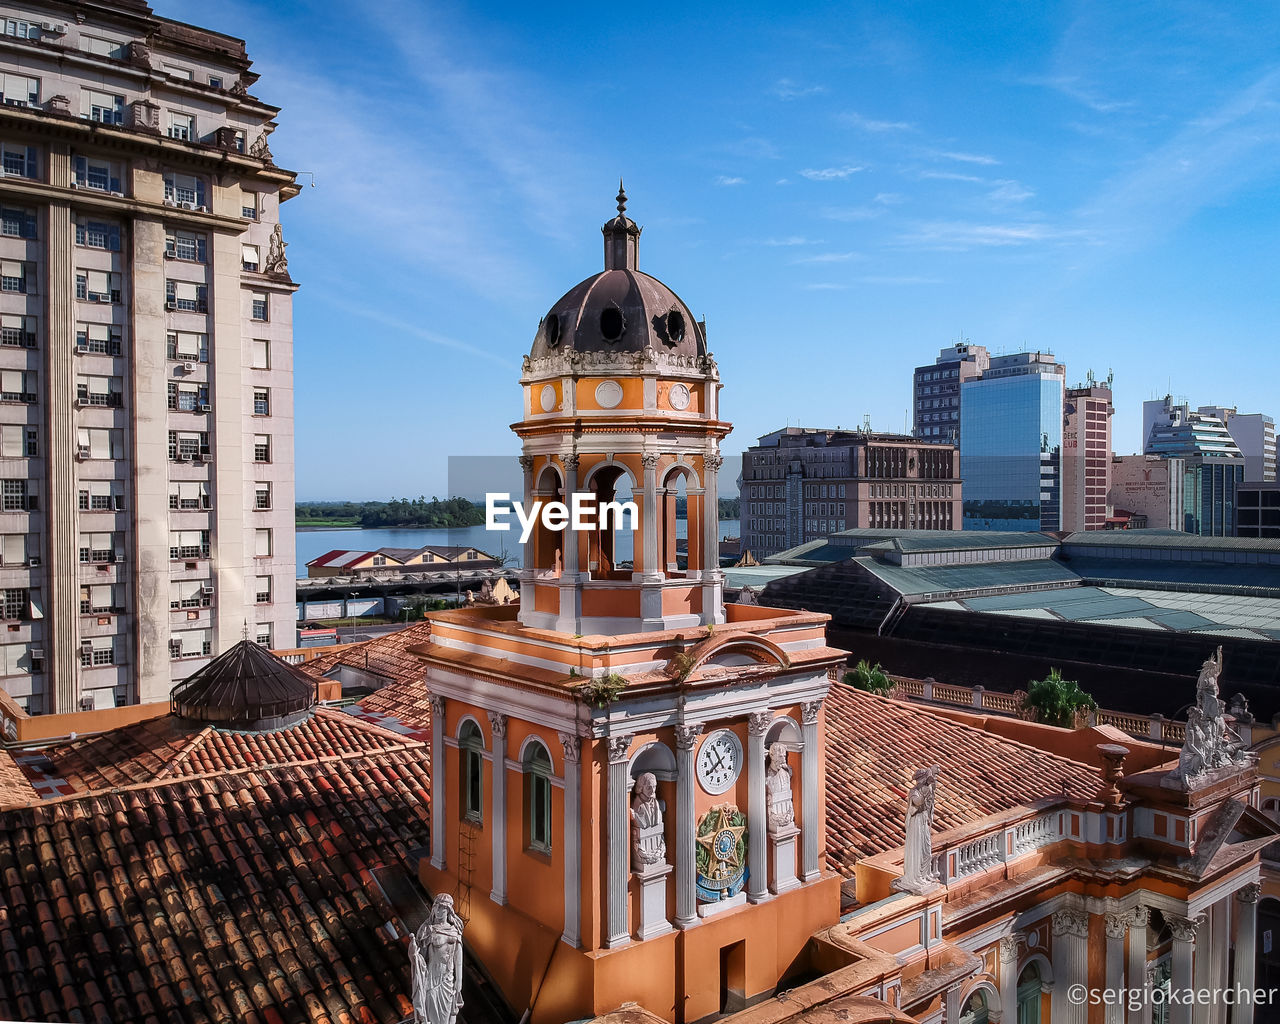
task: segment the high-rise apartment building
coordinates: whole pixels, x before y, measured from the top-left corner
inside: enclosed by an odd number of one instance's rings
[[[174,682],[245,636],[267,644],[292,637],[294,568],[291,282],[279,222],[279,203],[297,194],[294,174],[275,166],[267,142],[278,110],[248,92],[256,80],[242,40],[158,17],[144,2],[12,6],[0,22],[0,381],[2,583],[7,631],[0,647],[0,685],[32,714],[166,699]]]
[[[1204,536],[1233,536],[1236,529],[1237,488],[1246,478],[1246,458],[1221,417],[1207,411],[1191,411],[1187,403],[1174,403],[1170,395],[1161,400],[1144,402],[1145,454],[1181,459],[1183,466],[1183,504],[1180,530]]]
[[[941,351],[934,364],[916,367],[913,374],[913,434],[917,437],[959,443],[960,431],[960,388],[964,382],[981,376],[991,363],[988,350],[983,346],[966,343],[958,343]]]
[[[1275,422],[1272,416],[1263,413],[1241,414],[1233,407],[1201,406],[1197,412],[1220,418],[1245,457],[1245,479],[1252,481],[1268,482],[1276,480],[1277,456]]]
[[[1111,417],[1114,411],[1110,382],[1101,386],[1091,380],[1085,385],[1065,391],[1061,461],[1062,494],[1060,530],[1071,532],[1106,529],[1111,464]]]
[[[954,445],[895,434],[788,427],[763,436],[744,455],[740,489],[741,549],[761,558],[851,528],[950,530],[958,528],[962,501],[958,453]]]
[[[963,527],[968,530],[1060,530],[1061,468],[1065,367],[1050,354],[1037,352],[992,357],[985,373],[961,385],[961,476],[964,482]]]

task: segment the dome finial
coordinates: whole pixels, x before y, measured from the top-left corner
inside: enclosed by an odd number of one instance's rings
[[[625,216],[627,197],[624,189],[622,177],[620,175],[619,190],[617,197],[617,209],[620,216]]]

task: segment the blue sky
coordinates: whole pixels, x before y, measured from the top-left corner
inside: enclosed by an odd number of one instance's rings
[[[1115,371],[1115,450],[1138,450],[1142,400],[1166,393],[1280,416],[1280,252],[1280,14],[1272,3],[870,3],[814,5],[621,5],[279,2],[156,2],[157,12],[245,37],[261,78],[254,93],[284,108],[271,145],[278,161],[317,183],[283,208],[291,271],[303,286],[296,298],[297,496],[306,499],[445,493],[447,456],[515,453],[519,366],[541,316],[564,291],[602,267],[599,225],[612,214],[618,175],[625,175],[631,214],[644,228],[639,264],[677,291],[706,324],[724,383],[722,411],[735,425],[726,452],[786,423],[904,428],[912,368],[961,338],[1004,352],[1046,348],[1066,362],[1068,383]]]

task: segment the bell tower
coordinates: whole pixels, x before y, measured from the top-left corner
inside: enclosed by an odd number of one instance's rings
[[[626,216],[626,195],[619,188],[618,214],[604,225],[605,269],[568,291],[542,318],[522,373],[523,416],[512,427],[521,440],[525,502],[633,502],[635,523],[604,519],[578,530],[539,525],[525,544],[520,607],[469,607],[432,614],[431,641],[418,649],[431,702],[431,849],[419,872],[430,893],[450,893],[467,923],[466,940],[514,1009],[540,1024],[591,1017],[634,1001],[673,1024],[709,1019],[766,996],[809,967],[810,935],[839,919],[839,878],[826,869],[824,698],[845,653],[826,646],[827,615],[724,603],[718,555],[718,448],[731,427],[718,417],[719,375],[700,324],[677,294],[636,267],[640,228]]]

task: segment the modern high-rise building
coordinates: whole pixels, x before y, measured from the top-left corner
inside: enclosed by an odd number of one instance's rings
[[[1246,462],[1243,453],[1220,417],[1208,411],[1191,411],[1187,403],[1175,403],[1169,395],[1161,400],[1144,402],[1145,454],[1183,460],[1183,505],[1180,529],[1203,536],[1233,536],[1236,529],[1236,490],[1246,477]]]
[[[1265,482],[1276,480],[1277,456],[1275,422],[1272,416],[1263,413],[1241,414],[1233,407],[1201,406],[1197,411],[1202,414],[1212,415],[1220,418],[1245,457],[1245,475],[1247,480]]]
[[[1233,458],[1244,458],[1243,453],[1220,416],[1205,410],[1191,411],[1187,403],[1175,403],[1168,394],[1164,399],[1143,402],[1144,434],[1144,454]]]
[[[279,203],[297,194],[294,174],[275,166],[267,141],[278,110],[249,93],[256,80],[242,40],[156,16],[141,0],[89,4],[11,5],[1,23],[0,186],[0,429],[3,433],[0,524],[6,638],[0,646],[0,685],[32,714],[164,700],[175,682],[246,635],[267,645],[293,636],[294,517],[291,281],[279,221]]]
[[[1101,386],[1091,380],[1082,386],[1065,391],[1061,464],[1062,492],[1060,529],[1069,532],[1105,529],[1111,466],[1111,417],[1114,411],[1110,381]]]
[[[1061,462],[1065,367],[1049,353],[1029,352],[992,357],[985,373],[961,385],[961,477],[964,483],[963,528],[982,530],[1033,530],[1056,531],[1061,528]]]
[[[953,444],[894,434],[787,427],[763,436],[744,455],[740,487],[741,549],[761,558],[851,528],[948,530],[959,528],[961,501],[958,452]]]
[[[988,350],[983,346],[966,343],[958,343],[942,350],[933,364],[916,367],[913,374],[913,434],[918,437],[958,444],[960,433],[960,388],[964,382],[981,376],[991,363]]]

